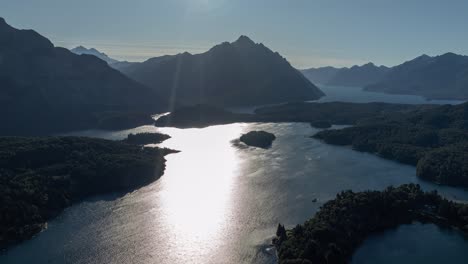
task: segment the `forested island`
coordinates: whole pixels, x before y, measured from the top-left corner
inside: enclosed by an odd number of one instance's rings
[[[274,134],[264,131],[251,131],[247,133],[242,135],[241,134],[240,141],[242,142],[249,146],[252,146],[262,148],[266,148],[264,149],[271,147],[272,143],[276,138]]]
[[[278,226],[276,237],[273,242],[277,249],[279,262],[285,264],[300,263],[304,264],[314,263],[340,264],[349,262],[354,252],[369,235],[415,221],[432,223],[446,227],[455,227],[468,234],[468,205],[453,202],[443,198],[435,192],[423,192],[419,185],[409,184],[398,187],[389,187],[383,191],[370,191],[360,192],[344,191],[338,194],[335,199],[327,202],[321,207],[314,217],[302,224],[287,231],[283,225]]]
[[[323,140],[327,143],[338,145],[351,145],[355,150],[374,153],[384,158],[398,161],[404,163],[417,166],[417,176],[441,184],[468,187],[468,103],[455,106],[446,105],[424,110],[417,110],[405,113],[395,113],[360,121],[356,126],[338,130],[328,130],[317,133],[314,137]]]
[[[122,141],[131,144],[141,145],[152,144],[158,144],[172,137],[168,136],[170,135],[159,133],[152,133],[144,132],[146,133],[129,134],[126,139]]]
[[[129,144],[123,142],[81,137],[48,137],[42,138],[0,137],[0,212],[0,250],[33,236],[44,228],[46,221],[56,216],[65,208],[74,203],[94,195],[120,191],[126,192],[150,183],[156,180],[163,174],[165,167],[165,155],[175,152],[173,150],[157,148],[143,148],[137,145]]]

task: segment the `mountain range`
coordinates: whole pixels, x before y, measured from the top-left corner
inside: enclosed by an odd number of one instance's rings
[[[360,87],[368,85],[380,80],[389,70],[389,68],[385,66],[377,66],[372,63],[368,63],[361,66],[356,65],[349,68],[345,67],[343,68],[327,67],[313,68],[302,70],[302,73],[313,82],[320,84],[338,86],[351,86]]]
[[[82,46],[78,46],[70,50],[72,52],[78,55],[86,54],[89,55],[93,55],[97,57],[102,60],[103,60],[109,64],[111,64],[118,63],[119,61],[110,57],[106,54],[102,52],[100,52],[94,48],[91,48],[89,49]]]
[[[429,99],[447,99],[468,100],[468,56],[459,55],[454,53],[447,53],[442,55],[432,57],[427,55],[423,55],[396,66],[390,68],[383,66],[378,67],[371,63],[360,66],[354,66],[350,68],[338,68],[330,67],[314,68],[302,70],[302,73],[313,82],[326,85],[349,86],[363,87],[367,91],[381,92],[385,93],[415,95],[423,96]]]
[[[0,17],[0,108],[4,119],[0,125],[0,134],[16,135],[21,134],[34,134],[47,131],[57,131],[81,128],[96,125],[103,113],[112,111],[115,118],[115,111],[153,112],[165,109],[155,91],[127,77],[118,71],[109,67],[107,63],[93,56],[87,55],[77,55],[64,48],[56,47],[47,39],[33,30],[18,30],[7,24],[4,19]]]
[[[325,94],[321,91],[298,71],[290,65],[288,61],[277,53],[272,51],[262,44],[257,44],[246,36],[242,36],[232,43],[227,42],[217,45],[204,53],[194,55],[187,52],[175,55],[152,58],[144,62],[132,64],[119,68],[126,75],[141,83],[153,88],[163,95],[169,104],[175,106],[202,104],[209,104],[219,106],[234,106],[268,104],[290,101],[316,100]]]
[[[13,135],[48,134],[56,132],[100,127],[115,129],[138,126],[152,121],[150,114],[167,111],[179,106],[206,103],[223,107],[232,106],[272,104],[290,101],[301,101],[317,99],[324,95],[321,91],[283,58],[263,45],[255,43],[247,37],[243,36],[233,43],[226,42],[216,46],[204,53],[194,55],[187,53],[158,57],[139,63],[119,62],[96,50],[80,47],[70,50],[55,46],[49,40],[33,30],[21,30],[11,27],[0,17],[0,109],[6,118],[0,125],[0,135]],[[111,68],[110,64],[122,71]]]
[[[430,99],[453,99],[468,100],[468,56],[459,55],[452,53],[447,53],[442,55],[432,57],[423,55],[392,68],[382,79],[375,83],[366,86],[364,90],[398,94],[420,95]]]

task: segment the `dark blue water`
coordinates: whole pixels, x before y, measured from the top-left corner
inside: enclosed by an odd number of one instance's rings
[[[444,228],[431,224],[426,224],[417,223],[409,225],[403,225],[395,229],[389,230],[381,234],[370,237],[354,255],[352,264],[372,264],[379,263],[383,264],[404,263],[438,263],[465,264],[468,260],[468,252],[467,237],[456,230]]]

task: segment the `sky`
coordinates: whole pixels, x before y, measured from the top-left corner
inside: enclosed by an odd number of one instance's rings
[[[256,42],[263,44],[287,58],[292,65],[298,68],[326,66],[348,66],[373,62],[378,65],[394,66],[423,54],[438,55],[448,52],[468,55],[468,1],[464,0],[340,0],[74,0],[0,0],[0,16],[6,19],[9,24],[17,28],[31,28],[50,39],[57,46],[72,48],[78,45],[95,48],[119,60],[142,61],[152,57],[183,52],[200,53],[221,42],[235,40],[241,35],[246,35]]]

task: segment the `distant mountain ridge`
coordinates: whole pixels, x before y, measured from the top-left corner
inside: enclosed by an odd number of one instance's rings
[[[329,67],[313,68],[302,70],[302,73],[313,82],[326,85],[343,86],[349,86],[362,87],[374,83],[382,78],[390,69],[385,66],[377,66],[372,63],[368,63],[361,66],[355,65],[349,68],[346,67],[342,68]]]
[[[193,55],[187,52],[175,55],[152,58],[144,62],[131,64],[119,69],[126,75],[156,90],[164,95],[170,105],[176,106],[202,104],[210,104],[218,106],[230,106],[253,105],[279,103],[287,101],[293,101],[316,100],[325,94],[321,91],[298,71],[291,66],[288,61],[262,44],[257,44],[246,36],[242,36],[233,43],[225,42],[215,46],[205,53]]]
[[[8,25],[4,19],[0,17],[0,109],[4,119],[0,126],[0,134],[14,135],[28,133],[34,134],[39,132],[67,130],[95,126],[104,112],[111,112],[120,111],[153,112],[165,108],[161,103],[156,92],[111,68],[103,61],[94,56],[86,55],[76,55],[65,48],[55,47],[50,41],[33,30],[19,30]]]
[[[468,100],[468,56],[459,55],[452,53],[445,54],[433,57],[423,55],[392,68],[387,75],[379,81],[373,84],[366,86],[364,90],[397,94],[401,94],[420,95],[430,99],[449,99]]]
[[[383,66],[378,67],[371,63],[360,66],[354,66],[350,68],[338,68],[330,67],[314,68],[302,70],[302,73],[313,82],[326,85],[347,86],[355,86],[362,87],[367,91],[381,92],[385,93],[396,94],[418,95],[431,99],[445,99],[468,100],[468,56],[460,55],[451,52],[441,55],[432,57],[425,54],[396,66],[390,68]]]
[[[97,50],[94,48],[89,48],[89,49],[82,46],[78,46],[70,50],[72,52],[78,55],[86,54],[89,55],[93,55],[105,61],[109,64],[111,64],[119,62],[119,61],[110,57],[106,54]]]

